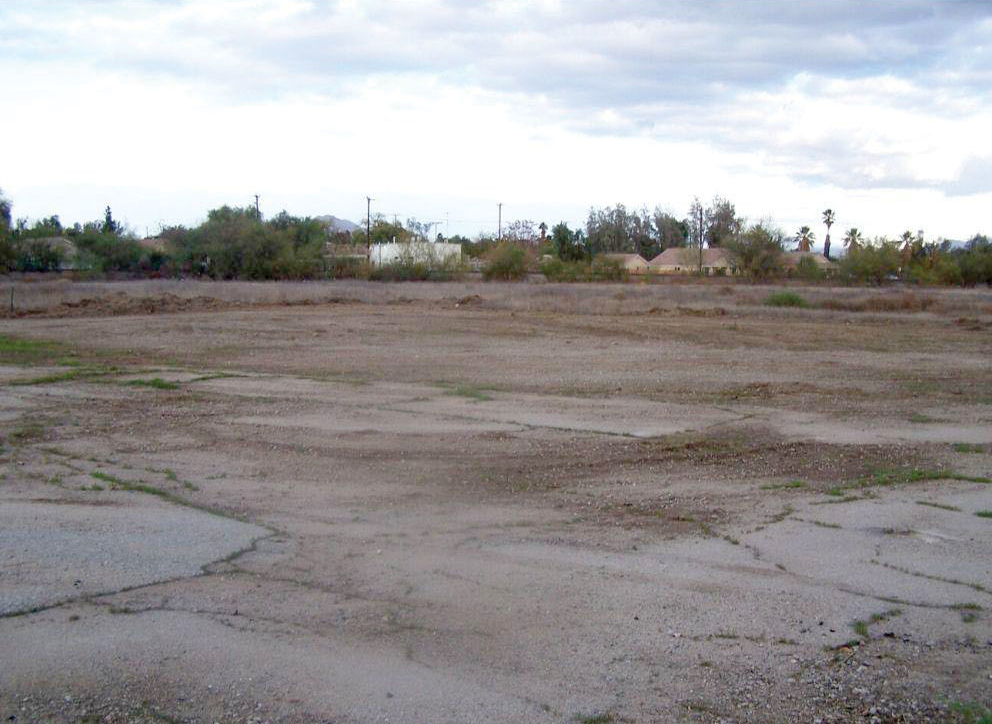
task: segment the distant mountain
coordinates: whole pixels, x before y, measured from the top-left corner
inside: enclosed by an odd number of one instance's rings
[[[338,218],[332,215],[315,216],[316,219],[325,223],[332,232],[340,232],[351,233],[361,228],[360,226],[348,220]]]

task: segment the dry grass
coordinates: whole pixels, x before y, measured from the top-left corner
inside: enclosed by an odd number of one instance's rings
[[[595,283],[549,284],[538,278],[514,283],[484,283],[479,281],[387,283],[346,280],[322,282],[219,282],[192,280],[154,280],[77,282],[62,278],[50,280],[9,280],[0,284],[0,313],[10,316],[9,301],[13,292],[15,314],[87,315],[171,311],[169,302],[194,303],[198,306],[283,305],[335,302],[382,304],[427,301],[454,305],[456,300],[478,296],[480,307],[519,312],[543,312],[609,315],[724,313],[809,315],[816,318],[838,313],[887,315],[926,312],[941,314],[992,315],[992,290],[933,289],[922,292],[893,287],[878,289],[791,285],[787,288],[799,290],[812,309],[770,309],[763,306],[769,294],[782,290],[782,285],[753,285],[737,280],[634,279],[627,283]],[[114,310],[111,303],[125,298],[140,303],[138,309]]]

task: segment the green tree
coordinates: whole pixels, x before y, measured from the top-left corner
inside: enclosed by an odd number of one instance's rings
[[[760,223],[751,226],[742,234],[727,241],[725,246],[735,266],[744,274],[754,279],[765,279],[780,274],[782,270],[783,239],[781,232]]]
[[[685,246],[689,237],[689,225],[687,220],[680,220],[668,213],[662,212],[657,206],[652,216],[659,254],[668,248]]]
[[[8,198],[4,195],[2,189],[0,189],[0,273],[5,273],[13,268],[15,254],[11,237],[11,224],[12,204]]]
[[[902,265],[902,259],[897,243],[884,238],[880,238],[871,243],[858,243],[852,246],[839,264],[839,273],[841,277],[850,281],[879,285],[897,276]]]
[[[735,239],[740,235],[743,225],[743,220],[737,217],[734,204],[723,197],[716,196],[705,212],[705,237],[708,247],[713,248],[724,246],[730,240]]]
[[[110,205],[108,205],[105,210],[105,214],[102,229],[102,233],[109,234],[118,235],[122,230],[121,226],[113,218]]]
[[[807,252],[811,251],[813,242],[815,241],[815,234],[810,228],[810,227],[803,225],[795,235],[794,239],[797,243],[797,251]]]
[[[12,224],[12,203],[4,194],[0,188],[0,237],[10,233]]]
[[[829,259],[831,242],[830,235],[830,229],[835,221],[835,212],[829,208],[822,212],[823,223],[825,224],[827,230],[824,242],[824,256]]]
[[[863,243],[863,236],[859,230],[855,227],[851,227],[845,234],[844,243],[845,248],[850,252],[860,247]]]
[[[694,197],[689,209],[689,238],[686,246],[694,250],[692,256],[694,265],[698,266],[697,273],[702,274],[703,250],[707,233],[706,212],[698,197]]]
[[[553,227],[551,231],[551,240],[555,254],[560,259],[564,261],[578,261],[587,258],[586,250],[582,242],[582,234],[581,230],[571,231],[566,223],[563,221]]]

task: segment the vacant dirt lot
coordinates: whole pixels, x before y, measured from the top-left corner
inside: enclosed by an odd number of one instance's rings
[[[0,716],[18,722],[965,722],[992,699],[992,293],[798,288],[811,309],[764,307],[768,289],[733,284],[556,286],[543,284],[83,285],[13,284],[15,308],[0,325]]]

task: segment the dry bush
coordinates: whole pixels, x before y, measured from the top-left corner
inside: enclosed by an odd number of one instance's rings
[[[818,301],[815,306],[820,308],[839,311],[858,312],[918,312],[927,311],[938,302],[929,295],[921,295],[914,292],[898,292],[900,293],[872,294],[849,299],[830,297]]]

